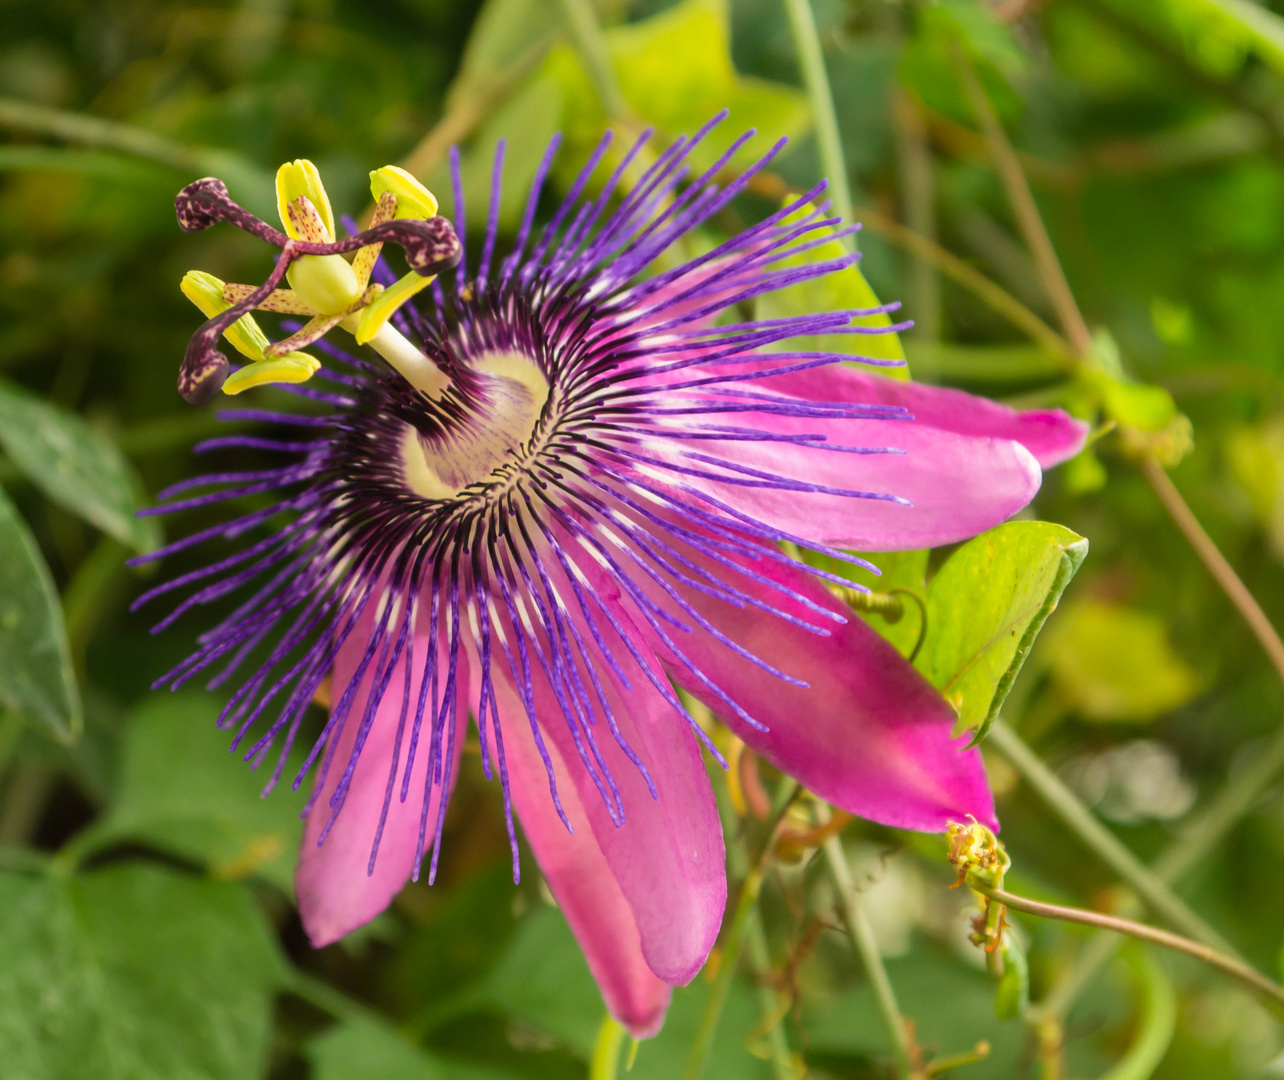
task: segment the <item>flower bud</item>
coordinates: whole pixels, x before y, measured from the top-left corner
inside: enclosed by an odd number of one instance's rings
[[[1002,888],[1004,874],[1010,865],[1010,859],[991,830],[973,819],[970,823],[950,822],[947,829],[948,855],[951,863],[959,873],[959,884],[971,876],[993,888]]]

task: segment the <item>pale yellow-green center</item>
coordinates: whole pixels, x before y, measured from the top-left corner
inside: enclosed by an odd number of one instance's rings
[[[401,443],[402,479],[413,492],[427,499],[447,499],[458,495],[467,488],[497,476],[505,464],[517,462],[532,439],[549,395],[549,383],[532,360],[519,352],[498,352],[484,355],[471,366],[481,387],[463,418],[451,421],[443,432],[427,437],[408,424]]]

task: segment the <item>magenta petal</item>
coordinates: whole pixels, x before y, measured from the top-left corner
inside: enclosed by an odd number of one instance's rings
[[[650,1037],[660,1030],[671,995],[671,987],[654,974],[644,957],[634,915],[591,829],[585,825],[586,816],[568,769],[555,745],[547,747],[555,771],[560,799],[568,817],[582,825],[575,834],[569,833],[554,809],[545,768],[526,723],[519,697],[496,670],[495,688],[503,724],[507,773],[514,806],[524,832],[551,891],[577,939],[611,1014],[637,1039]]]
[[[399,797],[428,641],[426,632],[416,636],[412,669],[410,707],[400,751],[396,782],[372,875],[368,871],[373,842],[385,800],[402,709],[405,659],[395,668],[358,759],[341,812],[320,847],[317,842],[331,814],[329,801],[347,766],[373,682],[374,662],[369,666],[349,712],[334,758],[307,821],[294,883],[303,926],[315,948],[337,940],[382,912],[410,878],[414,869],[429,756],[431,720],[425,715],[415,758],[408,795],[404,804]],[[333,673],[333,694],[337,703],[365,652],[366,638],[359,627],[339,651]],[[449,771],[452,784],[467,729],[467,695],[461,691],[455,717],[454,757]],[[434,786],[429,803],[426,843],[430,851],[435,830],[441,787]],[[466,687],[468,664],[461,652],[458,677]]]
[[[758,441],[706,441],[676,449],[648,446],[648,456],[668,462],[665,480],[700,491],[759,522],[813,543],[870,551],[913,550],[964,540],[997,525],[1028,504],[1040,487],[1041,472],[1036,461],[1020,443],[1005,439],[963,435],[907,420],[840,420],[764,415],[757,425],[775,435],[821,435],[831,447],[889,448],[898,452],[859,454],[795,443]],[[765,485],[762,478],[778,478],[792,485],[830,488],[829,492]],[[895,497],[900,500],[837,494],[833,490]]]
[[[1059,409],[1018,411],[993,401],[957,390],[892,379],[844,365],[834,365],[762,380],[762,388],[816,401],[840,401],[902,406],[915,416],[915,423],[962,435],[1009,439],[1025,445],[1044,470],[1075,456],[1084,446],[1090,426]]]
[[[992,828],[998,825],[979,750],[964,750],[967,739],[950,736],[956,717],[948,704],[896,650],[856,616],[838,626],[772,588],[723,572],[737,588],[805,621],[830,628],[829,636],[819,636],[750,605],[740,609],[692,590],[684,593],[691,605],[732,640],[790,675],[808,682],[807,688],[790,685],[701,632],[673,634],[674,643],[716,685],[723,689],[768,731],[758,731],[738,717],[669,650],[656,646],[671,676],[706,704],[751,747],[819,796],[849,812],[890,826],[941,832],[949,820],[972,815]],[[846,609],[811,579],[789,567],[764,559],[747,565],[757,574],[783,585],[840,614]]]
[[[580,734],[586,744],[595,743],[619,791],[626,822],[614,824],[600,790],[584,764],[555,693],[538,664],[532,663],[533,701],[546,744],[560,753],[581,805],[581,816],[570,820],[585,844],[596,843],[632,912],[644,958],[654,973],[669,984],[685,984],[700,970],[716,938],[726,901],[725,851],[716,805],[697,741],[681,717],[637,668],[618,640],[612,649],[632,683],[627,693],[615,686],[615,675],[603,664],[598,673],[621,735],[648,770],[659,796],[653,798],[637,766],[631,762],[610,732],[594,694],[595,726]],[[501,723],[507,739],[532,740],[528,718],[512,696],[506,706],[501,702]],[[663,679],[659,662],[649,657],[654,671]],[[649,652],[641,639],[635,645],[643,655]],[[579,632],[588,641],[588,629]]]

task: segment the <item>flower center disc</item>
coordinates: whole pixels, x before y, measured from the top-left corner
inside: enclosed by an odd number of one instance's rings
[[[407,423],[401,446],[402,477],[407,487],[423,498],[436,500],[454,498],[471,486],[489,480],[507,463],[519,460],[533,436],[549,396],[549,382],[530,357],[512,350],[482,353],[441,402],[451,415],[438,431],[427,435]]]

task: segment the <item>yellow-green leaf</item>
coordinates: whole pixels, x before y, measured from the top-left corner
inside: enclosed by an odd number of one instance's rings
[[[958,710],[960,730],[974,730],[974,742],[981,740],[999,712],[1039,632],[1086,555],[1089,541],[1061,526],[1043,522],[1008,522],[968,542],[952,555],[932,581],[928,593],[928,633],[915,665]]]
[[[1197,673],[1172,649],[1164,622],[1151,612],[1100,601],[1085,601],[1068,610],[1049,636],[1048,651],[1054,679],[1063,696],[1086,719],[1103,722],[1151,720],[1193,699],[1202,685]]]

